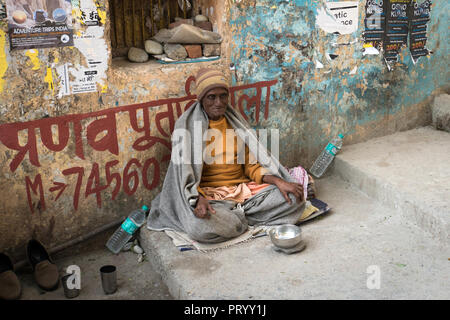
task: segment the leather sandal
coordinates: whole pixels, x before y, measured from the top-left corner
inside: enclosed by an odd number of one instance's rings
[[[21,294],[21,285],[19,280],[17,276],[14,272],[14,268],[11,260],[5,253],[0,253],[0,299],[9,300],[14,300],[19,298]]]
[[[59,282],[59,274],[57,266],[52,262],[49,255],[47,251],[44,247],[39,241],[33,239],[28,242],[27,249],[27,257],[33,269],[34,276],[35,280],[39,287],[47,291],[51,291],[58,288]]]

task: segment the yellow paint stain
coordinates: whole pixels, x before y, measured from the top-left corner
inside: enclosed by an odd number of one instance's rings
[[[0,29],[0,92],[3,92],[3,88],[5,80],[4,81],[3,77],[7,71],[8,65],[6,58],[5,47],[6,40],[5,33],[4,31]]]
[[[60,52],[56,51],[54,53],[54,63],[57,64],[59,63],[59,53]]]
[[[98,7],[97,10],[97,11],[100,21],[101,24],[105,24],[106,22],[106,11],[102,10],[101,11]]]
[[[32,66],[33,64],[32,70],[39,70],[40,68],[40,61],[38,57],[39,52],[38,51],[37,49],[29,49],[31,50],[27,50],[25,54],[30,59]]]
[[[54,84],[53,79],[52,70],[49,66],[47,69],[47,73],[44,79],[44,81],[48,83],[48,89],[53,92],[52,93],[54,96],[55,92]]]

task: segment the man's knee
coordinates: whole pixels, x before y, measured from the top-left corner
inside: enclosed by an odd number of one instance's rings
[[[243,221],[231,212],[225,212],[216,209],[216,213],[210,215],[208,219],[203,219],[195,217],[190,220],[189,224],[185,227],[185,231],[191,239],[201,242],[221,242],[238,236],[245,232],[248,226],[246,220]]]

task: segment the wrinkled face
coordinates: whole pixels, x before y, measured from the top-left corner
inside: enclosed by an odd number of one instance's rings
[[[229,93],[226,89],[222,88],[215,88],[208,91],[201,101],[203,107],[208,116],[212,120],[218,120],[222,118],[225,113],[228,102]]]

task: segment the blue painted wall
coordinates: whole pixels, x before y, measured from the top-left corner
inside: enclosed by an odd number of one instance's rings
[[[346,136],[344,143],[348,144],[362,141],[378,136],[425,125],[430,122],[429,105],[435,94],[446,90],[448,81],[447,28],[448,17],[445,0],[434,1],[431,13],[431,20],[428,24],[428,37],[427,48],[434,52],[428,57],[421,57],[414,66],[407,47],[400,53],[399,60],[392,71],[388,71],[382,55],[362,56],[363,45],[362,38],[365,0],[359,2],[359,13],[358,30],[350,35],[328,34],[316,26],[317,11],[322,5],[322,1],[306,0],[287,1],[275,0],[234,1],[230,9],[230,22],[232,35],[231,60],[236,65],[236,76],[233,80],[233,84],[250,83],[266,80],[278,79],[278,83],[272,88],[269,118],[260,120],[254,127],[280,128],[280,160],[287,165],[301,164],[309,167],[329,139],[341,132]],[[326,53],[339,55],[333,60],[327,60]],[[316,59],[325,66],[321,69],[316,68]],[[348,43],[354,44],[333,46],[333,43]]]

